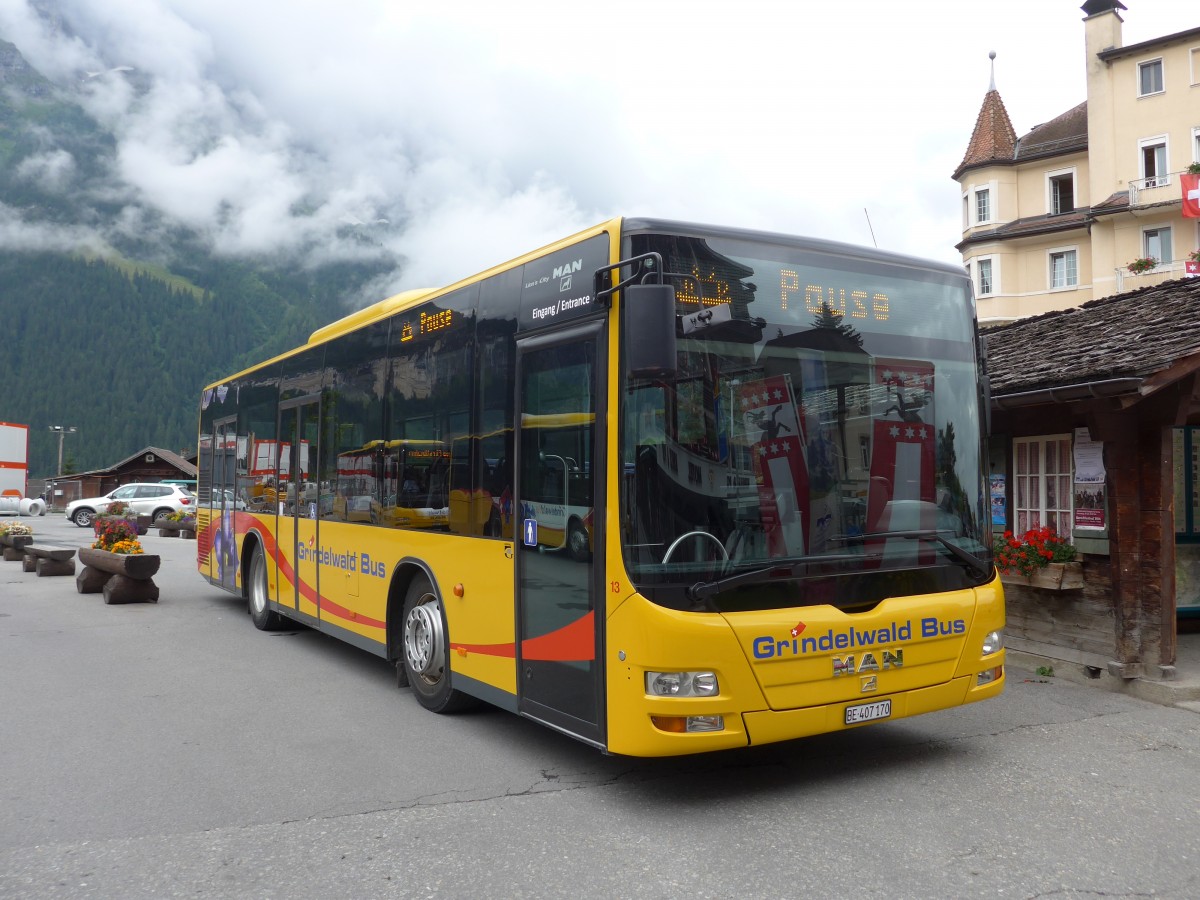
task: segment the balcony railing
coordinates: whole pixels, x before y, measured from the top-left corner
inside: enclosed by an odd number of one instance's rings
[[[1186,173],[1187,169],[1174,172],[1161,174],[1129,182],[1129,206],[1148,205],[1166,202],[1173,200],[1179,201],[1181,197],[1178,186],[1178,175]]]
[[[1116,287],[1118,293],[1145,287],[1165,281],[1181,278],[1188,274],[1186,270],[1186,262],[1182,260],[1161,263],[1152,269],[1138,273],[1132,273],[1124,266],[1115,269],[1116,277]]]

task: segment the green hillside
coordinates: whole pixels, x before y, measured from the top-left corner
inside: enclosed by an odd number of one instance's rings
[[[18,335],[0,355],[0,382],[7,386],[0,407],[1,419],[30,425],[30,463],[33,476],[52,474],[57,464],[57,439],[49,430],[49,425],[75,425],[80,431],[67,439],[65,450],[81,470],[105,466],[152,444],[177,451],[194,448],[199,393],[203,383],[303,340],[322,321],[312,308],[301,309],[248,272],[222,274],[218,289],[197,295],[145,274],[132,275],[107,263],[54,254],[0,254],[0,318],[9,334]]]
[[[346,301],[370,279],[395,266],[380,253],[377,262],[301,267],[289,260],[216,257],[202,238],[146,207],[136,209],[142,235],[107,226],[129,212],[132,201],[114,180],[116,141],[75,101],[71,86],[55,85],[31,68],[16,46],[0,39],[0,224],[0,364],[0,420],[30,425],[30,476],[54,475],[59,444],[49,425],[75,426],[79,431],[65,439],[64,456],[78,472],[113,464],[150,444],[174,451],[194,449],[199,396],[202,385],[304,341],[314,329],[347,313]],[[108,251],[84,251],[84,241],[59,239],[60,235],[105,234]],[[56,183],[46,161],[69,161],[70,189]]]

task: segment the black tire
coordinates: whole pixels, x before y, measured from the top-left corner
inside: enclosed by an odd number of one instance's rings
[[[266,558],[261,545],[256,545],[251,556],[249,571],[246,581],[248,610],[254,624],[259,630],[268,631],[278,630],[286,623],[284,617],[269,608],[269,595]]]
[[[440,600],[426,576],[417,576],[409,587],[403,609],[401,629],[402,658],[399,663],[403,668],[406,679],[421,706],[435,713],[454,713],[476,705],[475,699],[450,687],[450,658],[447,628]]]
[[[160,519],[162,519],[174,512],[170,507],[164,508],[156,509],[151,516],[151,522],[156,522]]]
[[[79,508],[73,514],[72,521],[79,527],[84,528],[89,527],[92,523],[95,516],[95,512],[89,508]]]
[[[578,562],[587,562],[591,556],[591,550],[589,544],[589,538],[586,530],[580,521],[572,520],[568,528],[567,549],[572,559]]]

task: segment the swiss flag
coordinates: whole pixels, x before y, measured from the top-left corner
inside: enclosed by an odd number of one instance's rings
[[[1180,181],[1182,188],[1182,215],[1186,218],[1200,218],[1200,174],[1180,174]]]

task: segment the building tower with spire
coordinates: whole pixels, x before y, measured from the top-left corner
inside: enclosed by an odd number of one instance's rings
[[[991,79],[965,153],[953,176],[960,186],[963,212],[962,241],[957,245],[974,282],[981,325],[997,323],[1079,305],[1089,300],[1189,274],[1189,255],[1200,246],[1200,219],[1188,216],[1188,165],[1200,162],[1200,26],[1126,47],[1121,44],[1121,0],[1088,0],[1082,5],[1088,99],[1018,138],[995,82],[995,52],[991,52]]]

